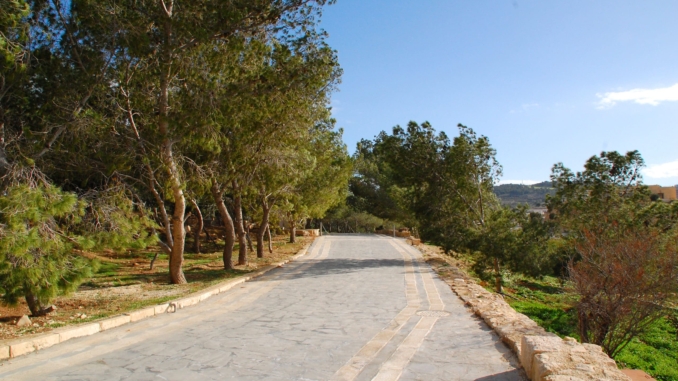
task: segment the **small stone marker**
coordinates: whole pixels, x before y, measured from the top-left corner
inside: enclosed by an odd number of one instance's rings
[[[24,315],[17,321],[16,326],[21,327],[31,326],[32,323],[30,319],[27,315]]]

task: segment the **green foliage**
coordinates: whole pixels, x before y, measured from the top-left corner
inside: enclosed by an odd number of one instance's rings
[[[543,303],[527,301],[521,302],[510,302],[511,306],[517,311],[526,315],[548,331],[557,334],[562,337],[567,336],[572,337],[576,337],[576,315],[574,310],[566,311]]]
[[[358,143],[356,152],[354,156],[354,173],[349,182],[349,194],[346,203],[355,210],[367,212],[380,218],[397,221],[406,226],[412,226],[416,225],[409,207],[408,199],[409,193],[407,189],[396,184],[391,167],[381,154],[381,151],[375,150],[375,142],[363,139]]]
[[[143,249],[157,242],[157,236],[151,232],[159,226],[149,218],[141,205],[135,205],[123,187],[107,188],[102,191],[91,191],[82,197],[88,203],[87,212],[78,227],[78,232],[92,241],[96,250],[106,249],[125,250]]]
[[[551,178],[556,194],[547,197],[547,207],[562,228],[575,233],[584,229],[605,229],[612,226],[626,226],[643,224],[643,220],[639,219],[639,212],[651,203],[649,189],[643,185],[640,170],[645,164],[639,151],[630,151],[623,155],[615,152],[603,152],[598,156],[591,156],[584,165],[584,171],[575,173],[560,163],[553,166]]]
[[[636,337],[640,336],[660,317],[678,286],[676,275],[678,260],[675,243],[676,235],[676,203],[668,204],[651,199],[648,188],[642,184],[641,169],[645,164],[638,151],[631,151],[623,155],[616,152],[604,152],[587,160],[583,171],[575,173],[561,164],[555,164],[551,178],[557,192],[547,198],[547,205],[560,230],[558,237],[560,249],[571,254],[568,272],[574,289],[580,298],[577,304],[579,336],[585,341],[601,345],[610,356],[616,356]]]
[[[386,226],[392,226],[394,223],[375,216],[366,212],[359,212],[347,205],[343,204],[333,208],[328,211],[322,221],[325,229],[332,232],[336,232],[341,229],[344,232],[370,233],[374,233],[378,228]]]
[[[25,19],[30,14],[30,7],[27,1],[23,0],[0,0],[0,61],[5,61],[0,64],[0,68],[5,69],[5,66],[11,67],[22,61],[22,56],[25,51],[25,46],[28,30],[28,25]]]
[[[633,339],[615,358],[619,365],[635,369],[641,369],[645,371],[657,380],[666,381],[678,381],[678,333],[674,324],[672,324],[668,316],[666,316],[656,321],[641,335]]]
[[[577,323],[576,296],[566,291],[567,285],[562,285],[560,280],[552,277],[544,277],[540,279],[527,277],[512,277],[507,280],[506,289],[508,296],[506,300],[515,310],[526,315],[548,331],[555,333],[562,337],[566,336],[579,338]],[[620,367],[624,367],[643,370],[658,380],[667,381],[678,381],[678,333],[676,323],[676,313],[674,312],[663,316],[649,326],[647,330],[632,340],[615,358]]]
[[[347,203],[357,210],[363,210],[379,217],[397,220],[415,225],[421,233],[422,238],[442,246],[445,250],[476,251],[476,268],[480,274],[490,267],[499,278],[504,265],[512,271],[532,274],[551,273],[555,265],[553,252],[545,249],[553,228],[538,215],[530,215],[523,206],[516,209],[502,208],[493,192],[493,186],[503,170],[496,159],[496,152],[486,136],[478,136],[469,126],[457,125],[459,133],[451,142],[445,133],[437,133],[429,123],[418,124],[410,121],[406,129],[399,126],[394,127],[392,135],[382,132],[372,141],[360,141],[356,155],[356,172],[350,183],[351,194]]]
[[[346,199],[349,178],[353,169],[352,161],[342,140],[342,130],[334,131],[334,120],[327,120],[315,127],[311,136],[310,147],[306,148],[314,159],[314,164],[298,184],[288,199],[292,206],[293,214],[298,217],[313,218],[322,218],[327,210]]]
[[[541,275],[549,275],[554,267],[556,257],[547,249],[547,243],[551,235],[552,225],[539,214],[527,212],[527,206],[521,206],[514,209],[504,207],[494,210],[489,213],[484,225],[472,230],[473,237],[468,246],[478,252],[474,267],[477,273],[482,273],[488,268],[494,268],[496,278],[499,286],[501,282],[501,272],[498,265],[513,272],[536,276]]]
[[[74,291],[84,278],[91,275],[96,263],[74,252],[73,247],[91,247],[91,242],[85,237],[72,234],[68,227],[78,223],[84,213],[85,204],[77,199],[76,195],[62,191],[50,184],[41,184],[33,187],[23,184],[6,187],[4,194],[0,198],[0,228],[0,287],[4,303],[15,304],[20,297],[34,296],[41,305],[45,305],[57,295]],[[30,311],[35,314],[40,311]]]
[[[49,182],[37,169],[13,166],[2,179],[3,191],[0,201],[0,287],[4,303],[15,304],[20,297],[25,297],[33,314],[40,314],[43,306],[56,296],[74,291],[98,267],[98,263],[87,258],[81,251],[87,250],[143,248],[155,242],[155,236],[150,234],[149,229],[155,225],[137,210],[119,187],[97,192],[91,191],[82,198],[73,193],[64,191]]]

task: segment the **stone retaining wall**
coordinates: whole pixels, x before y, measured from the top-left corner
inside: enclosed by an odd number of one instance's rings
[[[594,380],[617,381],[632,381],[629,377],[617,368],[615,361],[602,351],[602,347],[591,344],[581,344],[571,337],[563,339],[552,333],[547,332],[535,322],[525,315],[517,312],[499,295],[488,291],[472,281],[459,278],[446,281],[454,292],[472,309],[474,313],[485,321],[516,354],[528,377],[533,381],[577,381]],[[445,260],[440,256],[427,252],[427,254]],[[461,275],[458,270],[456,275]]]

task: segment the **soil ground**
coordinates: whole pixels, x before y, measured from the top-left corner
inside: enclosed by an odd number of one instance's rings
[[[30,315],[27,305],[23,300],[16,306],[0,306],[0,340],[12,339],[23,336],[46,332],[59,327],[91,321],[179,298],[228,279],[239,277],[256,270],[261,267],[283,260],[295,254],[306,244],[312,241],[314,237],[298,237],[295,244],[288,244],[289,236],[280,235],[273,238],[274,253],[269,253],[266,247],[264,258],[256,258],[256,252],[249,251],[246,265],[236,265],[233,271],[224,271],[222,256],[223,242],[202,240],[201,254],[191,253],[192,241],[187,242],[185,255],[184,270],[188,283],[183,285],[169,285],[168,266],[168,257],[164,254],[159,254],[151,271],[150,261],[159,249],[154,247],[148,250],[119,253],[112,252],[92,253],[84,253],[90,257],[95,257],[100,263],[100,268],[94,276],[82,284],[75,293],[59,297],[52,302],[58,309],[45,317],[31,317],[32,326],[20,328],[14,324],[23,314]],[[234,248],[233,263],[237,264],[238,246]],[[218,232],[210,231],[212,237],[218,236]]]

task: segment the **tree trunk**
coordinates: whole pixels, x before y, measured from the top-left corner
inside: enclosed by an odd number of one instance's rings
[[[245,235],[249,251],[253,252],[254,251],[253,244],[251,238],[250,230],[251,226],[249,223],[246,223],[245,226]]]
[[[26,301],[32,316],[42,316],[41,313],[43,309],[39,301],[35,295],[34,295],[29,291],[25,291],[25,299]]]
[[[195,209],[198,221],[193,233],[194,237],[194,241],[193,250],[195,253],[200,254],[200,234],[204,227],[204,223],[203,216],[199,207],[195,199],[191,199],[191,203],[194,208]]]
[[[267,227],[266,231],[268,240],[268,243],[269,253],[273,253],[272,237],[270,227],[270,223]]]
[[[215,181],[212,182],[211,192],[215,203],[219,212],[225,231],[225,238],[224,236],[225,243],[223,255],[224,270],[233,270],[233,265],[232,258],[235,239],[235,230],[233,220],[228,212],[228,211],[223,200],[223,193]]]
[[[160,149],[161,159],[167,170],[169,183],[174,201],[174,212],[172,218],[172,246],[169,260],[170,280],[172,284],[182,284],[187,283],[182,267],[185,239],[184,221],[186,204],[181,176],[173,156],[172,140],[169,129],[169,91],[172,67],[172,2],[165,12],[168,17],[164,26],[163,46],[158,104],[158,127],[162,141]]]
[[[173,182],[173,192],[175,200],[175,208],[172,219],[173,246],[171,251],[169,264],[170,270],[170,279],[172,284],[182,284],[187,283],[182,267],[184,258],[183,258],[185,239],[184,217],[186,204],[183,192],[177,178],[175,178]]]
[[[53,306],[45,307],[42,306],[39,300],[27,287],[24,296],[32,316],[35,317],[40,316],[44,316],[56,309]]]
[[[257,258],[264,258],[264,235],[268,229],[269,220],[270,208],[266,199],[262,197],[262,211],[263,213],[262,218],[257,236]],[[269,251],[270,249],[270,235],[269,237]]]
[[[291,243],[295,243],[296,241],[296,225],[294,220],[290,217],[289,226],[290,224],[290,237],[289,242]]]
[[[234,186],[235,193],[234,198],[235,225],[237,237],[239,245],[238,265],[243,265],[247,264],[247,246],[246,233],[244,227],[243,215],[242,210],[242,204],[241,195],[238,193],[237,186]]]
[[[588,320],[586,314],[586,312],[581,310],[582,309],[578,309],[578,327],[579,331],[580,339],[582,343],[589,343],[589,335]]]
[[[159,211],[162,222],[165,235],[165,245],[170,249],[172,248],[173,244],[173,237],[172,233],[170,220],[168,216],[166,207],[162,197],[156,188],[155,183],[156,185],[155,175],[149,163],[146,167],[149,176],[148,187],[155,199],[159,207],[155,209],[156,213],[156,220],[158,211]],[[168,256],[172,250],[167,250]]]
[[[502,292],[502,277],[501,277],[499,261],[496,257],[494,260],[495,280],[495,288],[496,292],[501,294]]]

